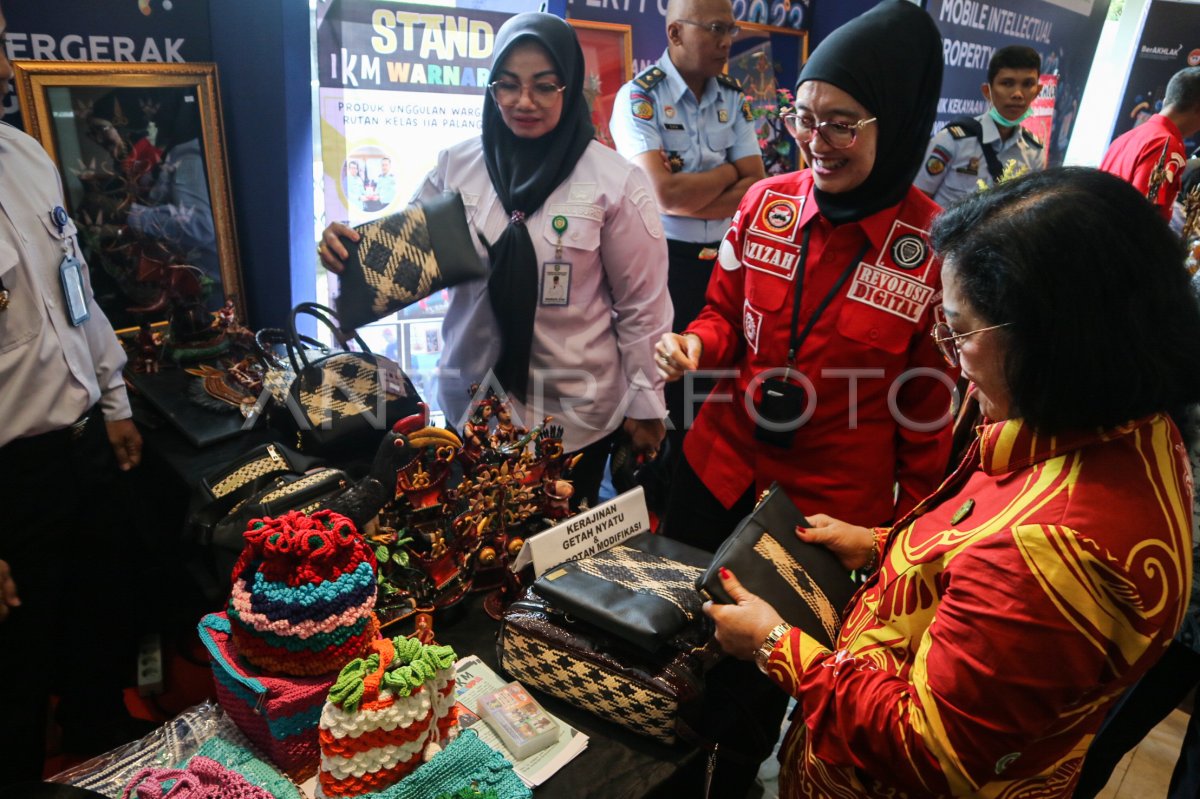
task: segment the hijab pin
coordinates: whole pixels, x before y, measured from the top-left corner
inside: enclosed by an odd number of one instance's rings
[[[516,225],[523,225],[526,218],[525,212],[518,210],[511,212],[510,219],[510,223]]]
[[[962,521],[970,515],[975,507],[975,503],[974,499],[967,499],[952,516],[950,520],[951,525],[956,525]]]

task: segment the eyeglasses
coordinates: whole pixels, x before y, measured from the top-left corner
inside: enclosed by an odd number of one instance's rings
[[[799,142],[804,143],[811,141],[814,134],[818,134],[827,145],[836,149],[845,149],[851,147],[855,142],[858,132],[868,124],[876,122],[877,118],[870,118],[851,123],[828,121],[818,123],[812,116],[793,113],[782,115],[787,131]]]
[[[541,81],[528,86],[524,84],[508,80],[498,80],[488,84],[488,88],[496,102],[503,107],[513,106],[519,103],[524,91],[528,88],[533,102],[541,108],[550,108],[567,87],[553,82]]]
[[[742,29],[736,24],[728,24],[719,22],[707,23],[700,22],[687,19],[681,19],[676,21],[683,23],[706,29],[715,37],[720,40],[727,37],[732,38],[737,38]]]
[[[957,334],[945,322],[935,322],[932,328],[931,336],[938,349],[948,364],[952,367],[960,366],[959,340],[976,334],[1010,326],[1011,322],[1004,323]]]

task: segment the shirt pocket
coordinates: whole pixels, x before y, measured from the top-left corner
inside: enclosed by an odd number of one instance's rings
[[[745,288],[747,302],[757,310],[770,313],[778,311],[783,306],[786,299],[790,296],[792,288],[792,282],[779,277],[746,267]]]
[[[694,147],[692,137],[688,131],[684,130],[664,130],[662,135],[663,149],[669,153],[674,152],[686,157]],[[685,162],[685,169],[690,167],[694,169],[695,164],[689,164]]]
[[[731,148],[734,144],[735,136],[733,128],[731,124],[723,124],[716,128],[706,131],[706,140],[708,148],[712,151],[722,153]]]
[[[0,239],[0,277],[10,295],[10,304],[7,310],[0,312],[0,354],[8,353],[38,337],[42,327],[43,316],[41,312],[42,299],[28,279],[18,267],[19,255],[15,248],[6,241]]]
[[[837,324],[838,333],[845,338],[876,350],[882,351],[892,355],[897,355],[906,351],[916,330],[917,323],[862,302],[847,298],[840,311]]]
[[[60,243],[66,242],[69,246],[77,234],[77,228],[70,216],[60,230],[51,217],[49,213],[40,216],[41,221],[47,232],[51,238]],[[79,255],[76,247],[76,256],[79,257]]]
[[[598,205],[574,203],[570,204],[546,204],[542,227],[544,240],[553,247],[557,247],[560,241],[563,247],[588,252],[595,252],[600,249],[603,220],[603,209]],[[560,216],[567,220],[567,226],[561,235],[554,228],[554,219]]]

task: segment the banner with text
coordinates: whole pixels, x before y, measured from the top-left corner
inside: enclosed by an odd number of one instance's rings
[[[484,93],[489,79],[496,32],[512,14],[471,8],[446,8],[415,4],[360,0],[335,0],[318,10],[317,51],[324,201],[327,220],[356,224],[402,209],[444,148],[480,134]]]
[[[101,3],[91,0],[56,0],[52,3],[6,3],[3,8],[7,24],[6,51],[10,60],[43,60],[176,63],[212,60],[208,0],[111,0]],[[20,117],[15,90],[3,98],[3,121],[20,127]]]
[[[938,110],[937,128],[954,118],[983,114],[988,106],[982,95],[981,85],[986,83],[988,62],[995,50],[1007,45],[1024,44],[1038,51],[1042,58],[1042,93],[1033,106],[1034,114],[1023,124],[1044,140],[1048,165],[1057,165],[1063,161],[1110,0],[929,0],[927,8],[942,33],[945,70]]]
[[[1172,76],[1181,69],[1200,65],[1200,2],[1177,2],[1170,0],[1153,0],[1148,10],[1128,77],[1122,102],[1119,107],[1111,138],[1116,138],[1160,111],[1167,84]],[[1200,142],[1200,137],[1194,135],[1189,150]]]

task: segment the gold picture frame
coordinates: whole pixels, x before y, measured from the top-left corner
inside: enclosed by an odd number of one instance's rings
[[[596,138],[602,143],[615,149],[609,128],[614,100],[619,89],[633,78],[632,47],[632,29],[630,25],[589,21],[569,18],[567,22],[575,29],[583,52],[585,65],[584,92],[591,113]]]
[[[245,321],[244,291],[236,238],[216,67],[210,63],[91,63],[48,61],[16,61],[14,78],[26,131],[40,142],[59,168],[68,211],[76,224],[97,302],[119,333],[167,320],[173,306],[200,300],[206,311],[215,311],[230,303],[240,319]]]

